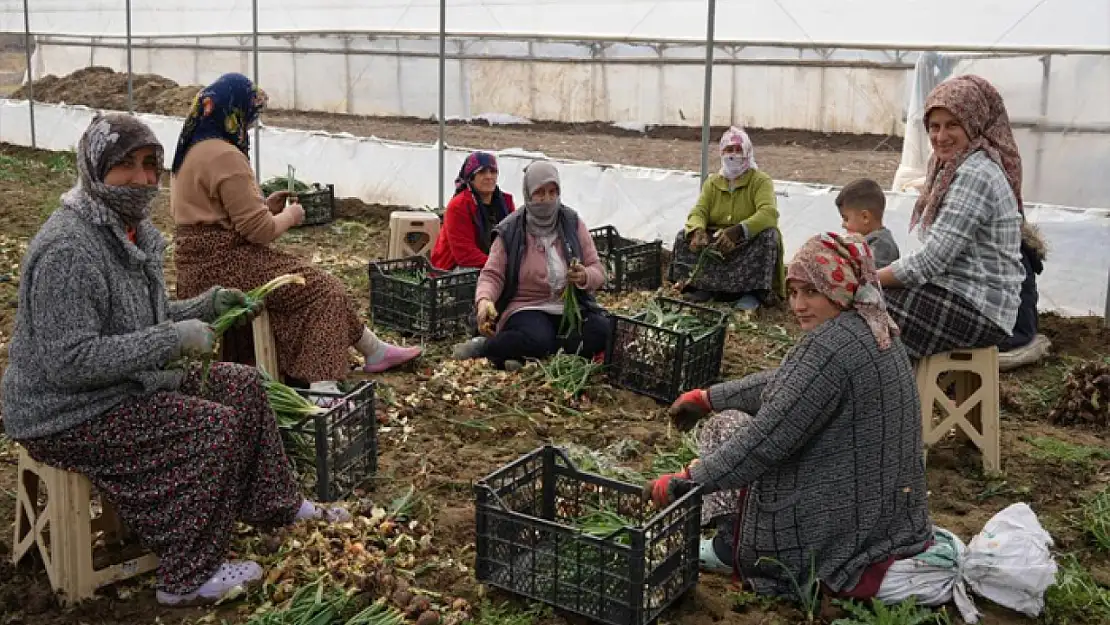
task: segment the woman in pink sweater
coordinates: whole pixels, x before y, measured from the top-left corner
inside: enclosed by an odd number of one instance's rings
[[[483,335],[457,346],[454,355],[460,359],[487,357],[496,367],[511,370],[520,369],[525,359],[540,359],[562,351],[591,358],[605,350],[610,332],[609,320],[592,294],[605,283],[606,277],[587,227],[575,212],[560,202],[560,183],[557,169],[547,161],[535,161],[525,169],[523,186],[526,206],[505,218],[497,227],[488,260],[481,272],[475,297],[478,328]],[[567,327],[569,320],[563,320],[565,288],[574,288],[581,311],[581,327]]]

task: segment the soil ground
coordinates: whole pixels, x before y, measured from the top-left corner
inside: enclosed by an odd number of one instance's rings
[[[571,124],[541,122],[528,125],[488,126],[484,121],[471,124],[452,122],[447,131],[447,143],[460,147],[491,150],[521,148],[561,158],[692,171],[700,171],[700,127],[652,127],[642,134],[599,123]],[[889,188],[901,157],[902,138],[874,135],[832,134],[776,129],[749,129],[760,168],[779,180],[843,185],[859,177],[870,177]],[[271,126],[350,133],[359,136],[425,143],[434,142],[438,136],[438,124],[428,119],[359,116],[279,110],[265,112],[262,122]],[[49,75],[35,82],[34,97],[39,101],[86,105],[97,108],[127,110],[127,76],[102,67],[90,67],[61,78]],[[137,74],[133,79],[134,102],[138,111],[179,116],[185,115],[198,90],[198,86],[180,86],[165,77]],[[711,136],[714,143],[721,135],[723,128],[713,128]],[[13,98],[26,98],[26,88],[13,93]],[[710,168],[719,166],[712,157]]]
[[[574,442],[597,449],[626,440],[636,441],[643,453],[628,462],[635,470],[649,472],[653,457],[680,444],[659,403],[595,380],[573,412],[544,399],[549,391],[528,380],[479,367],[462,367],[446,359],[451,341],[426,343],[427,355],[413,368],[380,376],[379,413],[384,421],[380,436],[380,467],[369,496],[383,503],[413,486],[418,494],[417,517],[431,524],[440,553],[471,566],[475,557],[473,481],[542,444]],[[1055,539],[1058,554],[1071,554],[1105,588],[1110,582],[1106,557],[1070,519],[1075,509],[1110,481],[1106,455],[1046,451],[1045,441],[1063,444],[1065,449],[1106,450],[1110,437],[1105,429],[1053,426],[1047,415],[1059,400],[1068,368],[1077,362],[1110,361],[1110,334],[1097,318],[1067,318],[1045,315],[1041,327],[1056,345],[1051,359],[1039,366],[1001,375],[1003,473],[983,474],[978,453],[957,439],[943,441],[928,454],[930,512],[935,523],[969,541],[991,516],[1013,502],[1028,502]],[[105,591],[103,598],[67,611],[55,605],[42,566],[32,561],[13,569],[6,559],[11,547],[9,529],[0,532],[0,622],[26,625],[174,623],[244,622],[253,604],[226,607],[214,612],[161,609],[153,600],[150,577]],[[19,264],[28,242],[75,176],[71,155],[0,145],[0,309],[0,370],[7,364],[7,347],[18,302]],[[279,245],[340,276],[365,313],[368,306],[367,262],[385,255],[388,213],[395,208],[342,199],[335,223],[293,231]],[[796,608],[780,603],[753,601],[735,593],[728,579],[703,574],[698,587],[664,615],[663,622],[685,625],[798,623],[805,619]],[[728,334],[722,377],[733,378],[777,364],[799,330],[782,308],[759,312],[753,319],[735,318]],[[466,597],[476,604],[509,599],[501,592],[488,596],[468,572],[442,570],[416,577],[428,589]],[[1070,595],[1050,599],[1051,614],[1040,623],[1104,623],[1110,616],[1110,594],[1104,594],[1105,610]],[[15,458],[11,444],[0,440],[0,528],[13,518]],[[517,622],[582,623],[581,619],[549,614],[533,619],[522,613],[525,603],[512,602],[518,620],[484,609],[479,622],[494,625]],[[988,624],[1010,625],[1038,622],[976,598]],[[476,387],[490,403],[484,407],[444,386],[444,372],[459,385]],[[604,298],[604,303],[617,310],[638,306],[651,294]],[[154,218],[164,233],[173,233],[164,192]],[[174,280],[172,259],[167,260],[168,283]],[[385,336],[401,341],[410,340],[385,332]]]

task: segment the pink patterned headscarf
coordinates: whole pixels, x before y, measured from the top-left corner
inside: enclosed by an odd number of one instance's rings
[[[742,129],[732,125],[723,135],[720,141],[720,148],[722,163],[721,175],[730,180],[735,180],[745,173],[750,169],[759,169],[754,157],[754,148],[748,134]],[[738,155],[725,154],[725,149],[730,146],[739,146],[742,154]]]
[[[872,251],[863,238],[857,235],[846,235],[828,232],[813,236],[800,248],[789,265],[786,279],[800,281],[811,285],[843,309],[855,309],[867,324],[882,351],[891,346],[891,336],[900,336],[900,330],[888,314],[875,267]]]
[[[929,113],[936,108],[946,109],[959,121],[969,139],[968,147],[949,162],[940,162],[934,153],[929,160],[925,187],[918,199],[911,215],[910,231],[919,223],[926,229],[933,223],[959,168],[969,155],[978,150],[983,150],[1003,171],[1018,203],[1019,212],[1023,213],[1021,157],[1014,139],[1005,104],[999,92],[984,78],[974,75],[961,75],[945,81],[935,87],[926,99],[924,121],[928,130]]]

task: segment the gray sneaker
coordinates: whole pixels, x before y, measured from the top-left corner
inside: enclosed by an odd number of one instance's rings
[[[742,311],[752,311],[757,310],[760,306],[760,302],[759,298],[751,294],[744,294],[733,303],[734,309]]]
[[[488,340],[486,337],[479,336],[472,338],[465,342],[456,344],[453,349],[452,354],[452,358],[456,360],[463,360],[476,359],[484,357]]]
[[[1051,341],[1045,336],[1038,333],[1030,343],[1006,352],[1000,352],[998,356],[999,371],[1010,371],[1028,365],[1037,363],[1047,356],[1051,348]]]
[[[515,372],[520,370],[524,367],[524,363],[518,360],[509,359],[504,361],[504,367],[507,372]]]

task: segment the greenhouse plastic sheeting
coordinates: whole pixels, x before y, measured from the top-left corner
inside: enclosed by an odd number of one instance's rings
[[[687,62],[693,53],[705,59],[701,46],[613,46],[600,50],[590,42],[536,42],[469,38],[448,41],[449,55],[464,47],[466,58],[445,60],[444,104],[447,117],[471,118],[488,112],[544,121],[629,123],[642,125],[701,125],[705,65]],[[827,67],[816,63],[817,52],[791,49],[747,48],[736,53],[746,63],[730,65],[722,52],[715,67],[711,124],[853,133],[902,134],[902,113],[910,70],[883,57],[883,51],[854,51],[875,65]],[[333,35],[260,36],[259,84],[266,89],[272,107],[305,111],[429,118],[438,115],[438,41],[414,36],[362,38]],[[162,75],[180,84],[208,84],[226,71],[254,74],[249,42],[234,36],[212,36],[203,38],[137,39],[132,59],[134,73]],[[71,37],[40,37],[34,56],[34,76],[65,75],[92,65],[127,71],[127,57],[121,41]],[[797,65],[802,55],[808,66]]]
[[[844,0],[722,0],[717,2],[716,37],[720,40],[902,44],[910,48],[937,44],[983,46],[1110,46],[1110,3],[1090,0]],[[447,0],[448,29],[455,32],[526,33],[568,36],[596,36],[701,40],[705,37],[707,0]],[[438,32],[440,7],[439,0],[258,0],[260,31],[351,31]],[[250,33],[252,3],[247,0],[132,0],[133,32],[137,35]],[[107,35],[125,33],[124,2],[120,0],[35,0],[31,5],[32,32]],[[0,31],[23,31],[22,0],[1,0],[0,5]]]
[[[930,90],[943,79],[964,74],[978,74],[990,80],[1003,96],[1023,161],[1023,196],[1032,201],[1083,207],[1110,208],[1110,104],[1110,56],[1078,55],[1040,57],[983,58],[977,55],[929,54],[918,59],[909,102],[903,155],[892,189],[901,191],[908,184],[923,177],[931,150],[923,122],[924,102]],[[1028,126],[1030,122],[1041,123],[1044,130]]]
[[[263,178],[285,174],[287,165],[293,165],[302,179],[334,184],[338,196],[361,198],[365,202],[413,207],[432,207],[437,201],[437,147],[290,129],[263,128],[261,142]],[[573,161],[557,161],[563,183],[563,202],[576,209],[591,226],[613,225],[625,236],[642,239],[661,238],[669,248],[699,192],[699,177],[693,173]],[[1050,248],[1045,270],[1039,278],[1042,309],[1075,315],[1103,313],[1110,254],[1110,219],[1106,212],[1029,204],[1026,209],[1030,219],[1042,229]],[[816,231],[840,229],[832,187],[776,181],[781,227],[788,256]],[[89,108],[59,105],[35,105],[39,147],[55,150],[72,149],[94,114]],[[0,141],[30,146],[28,104],[0,99]],[[914,196],[890,193],[885,222],[894,233],[904,254],[919,247],[917,239],[906,234]],[[512,193],[521,187],[523,166],[541,155],[516,150],[498,151],[501,186]],[[171,157],[183,120],[171,117],[140,115],[154,130]],[[447,189],[468,151],[450,147],[446,152],[446,173],[441,183]]]

